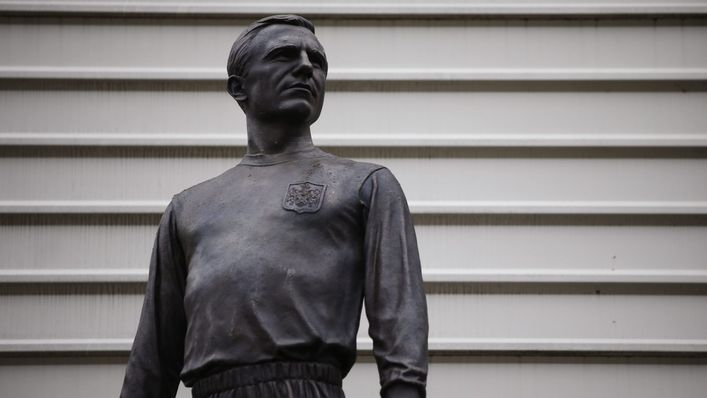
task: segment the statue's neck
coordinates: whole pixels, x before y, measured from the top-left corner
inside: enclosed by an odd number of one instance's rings
[[[308,123],[304,124],[288,123],[268,123],[256,120],[247,120],[248,148],[248,154],[276,154],[301,151],[313,147],[310,126]]]

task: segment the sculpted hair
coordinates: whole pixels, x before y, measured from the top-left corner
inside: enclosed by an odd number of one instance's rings
[[[270,25],[282,24],[303,27],[315,34],[315,26],[307,19],[297,15],[286,14],[284,15],[274,15],[263,18],[249,25],[238,37],[233,44],[229,56],[227,64],[227,72],[229,76],[234,75],[243,76],[250,60],[253,39],[261,29]]]

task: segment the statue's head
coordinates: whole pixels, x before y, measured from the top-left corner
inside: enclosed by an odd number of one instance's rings
[[[294,15],[275,15],[258,20],[249,26],[236,40],[232,46],[227,65],[229,78],[227,88],[229,93],[238,103],[248,117],[266,121],[285,121],[314,123],[318,118],[322,108],[325,91],[325,83],[328,67],[326,56],[323,48],[315,36],[313,24],[305,18]]]

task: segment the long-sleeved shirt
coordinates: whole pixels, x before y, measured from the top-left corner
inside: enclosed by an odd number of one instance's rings
[[[346,376],[355,362],[357,331],[364,302],[383,392],[391,385],[415,386],[423,397],[426,380],[428,320],[415,233],[404,195],[394,176],[385,167],[340,158],[313,147],[306,151],[276,155],[246,155],[240,163],[219,176],[185,190],[173,198],[161,219],[152,255],[145,299],[121,394],[123,398],[154,397],[174,397],[181,378],[188,387],[201,378],[235,366],[274,361],[311,361],[335,365]]]

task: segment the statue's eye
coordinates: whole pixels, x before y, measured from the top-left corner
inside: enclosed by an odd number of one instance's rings
[[[297,56],[298,50],[294,47],[282,47],[274,50],[270,52],[268,58],[275,60],[287,60],[292,59]]]
[[[311,52],[308,54],[311,64],[319,68],[325,69],[327,64],[325,59],[324,56],[317,52]]]

